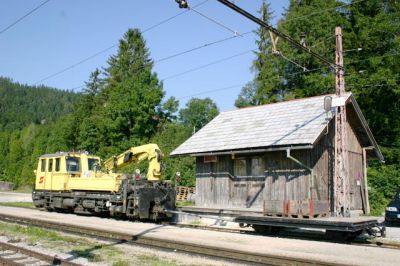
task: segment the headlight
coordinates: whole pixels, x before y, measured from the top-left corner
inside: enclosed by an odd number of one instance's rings
[[[386,211],[395,212],[399,211],[398,210],[397,207],[386,207]]]

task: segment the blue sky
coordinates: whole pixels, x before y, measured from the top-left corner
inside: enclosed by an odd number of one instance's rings
[[[52,0],[11,28],[0,35],[0,76],[10,77],[15,81],[25,84],[33,85],[45,78],[117,43],[128,28],[138,28],[143,31],[156,24],[181,12],[174,0],[137,1],[121,0],[116,1],[106,0]],[[155,64],[154,70],[163,81],[167,97],[174,96],[181,101],[181,107],[192,97],[211,97],[222,111],[233,109],[235,100],[240,91],[241,86],[253,78],[250,68],[254,55],[250,50],[256,49],[254,33],[242,36],[164,61]],[[153,59],[158,60],[183,51],[209,43],[233,36],[232,32],[215,24],[191,10],[143,34]],[[116,53],[117,48],[113,47],[105,52],[54,77],[38,83],[61,89],[74,89],[78,91],[96,67],[105,67],[109,56]],[[222,23],[226,26],[240,33],[244,33],[257,29],[256,25],[214,0],[188,0],[192,6],[204,3],[195,9]],[[2,0],[0,6],[0,31],[43,2],[45,0]],[[235,0],[236,4],[254,14],[260,7],[262,0]],[[274,14],[273,24],[280,18],[284,8],[288,5],[288,0],[278,1],[269,1]],[[233,56],[232,58],[210,66],[178,76],[174,75]]]

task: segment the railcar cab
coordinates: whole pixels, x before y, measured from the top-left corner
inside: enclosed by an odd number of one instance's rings
[[[85,152],[59,152],[61,153],[50,154],[46,154],[39,157],[37,168],[34,172],[35,174],[35,190],[66,190],[65,186],[69,177],[82,177],[86,176],[89,177],[99,170],[100,164],[100,158],[89,154]]]

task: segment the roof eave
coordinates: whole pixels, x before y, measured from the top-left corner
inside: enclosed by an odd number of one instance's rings
[[[353,105],[358,117],[359,118],[364,129],[371,143],[374,148],[376,155],[381,163],[384,163],[385,161],[382,153],[381,152],[379,147],[375,139],[361,110],[357,102],[352,94],[350,95],[351,101],[351,102]]]
[[[255,149],[250,148],[233,150],[210,151],[202,152],[189,153],[175,154],[170,154],[170,157],[175,157],[192,156],[194,157],[212,155],[220,155],[235,154],[256,153],[266,152],[279,151],[283,151],[289,149],[293,150],[308,149],[312,149],[314,146],[311,144],[305,144],[300,145],[292,145],[278,146],[259,148],[253,148]]]

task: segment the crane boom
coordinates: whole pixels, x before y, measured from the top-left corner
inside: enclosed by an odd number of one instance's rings
[[[161,177],[161,163],[163,155],[160,149],[157,144],[148,144],[139,146],[136,147],[132,147],[126,151],[116,156],[111,157],[105,161],[104,165],[107,171],[113,171],[128,165],[134,163],[140,162],[144,160],[148,160],[149,164],[147,173],[147,177],[148,181],[159,181]]]

